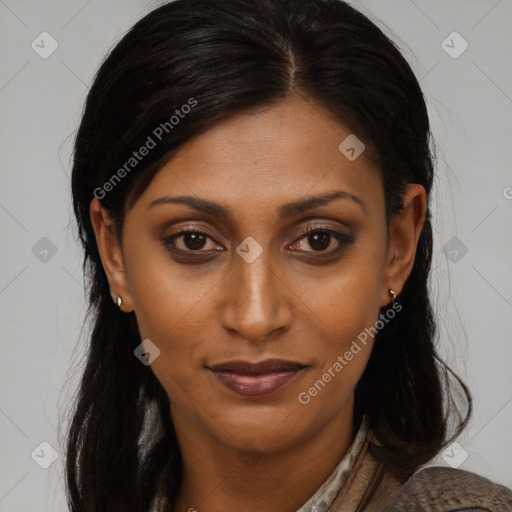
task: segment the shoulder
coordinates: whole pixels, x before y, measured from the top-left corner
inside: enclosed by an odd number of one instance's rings
[[[384,510],[383,512],[409,512],[414,511],[437,512],[463,511],[470,510],[481,512],[512,512],[512,491],[506,487],[495,483],[479,475],[468,471],[446,467],[427,467],[414,475],[407,481]]]

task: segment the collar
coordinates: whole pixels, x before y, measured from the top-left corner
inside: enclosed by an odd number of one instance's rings
[[[312,497],[303,505],[295,512],[328,512],[331,506],[345,483],[357,460],[367,439],[369,429],[366,415],[364,415],[357,433],[348,450],[324,482]]]

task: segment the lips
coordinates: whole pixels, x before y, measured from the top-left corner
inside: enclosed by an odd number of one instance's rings
[[[297,371],[307,366],[300,363],[278,359],[269,359],[260,362],[254,363],[238,360],[222,363],[209,367],[211,370],[216,371],[225,372],[225,371],[243,374],[253,375],[265,373],[288,371]]]
[[[269,359],[264,361],[253,363],[239,360],[226,362],[215,365],[208,368],[213,374],[223,385],[239,394],[246,396],[257,396],[266,395],[276,391],[282,388],[286,385],[305,369],[307,365],[295,362],[277,359]]]

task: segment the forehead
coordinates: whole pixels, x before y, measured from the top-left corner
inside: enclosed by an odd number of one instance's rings
[[[200,135],[187,142],[158,172],[140,199],[147,204],[164,195],[180,194],[195,195],[220,202],[242,206],[267,207],[270,203],[275,206],[307,196],[342,188],[350,193],[363,198],[365,202],[378,204],[382,191],[380,173],[363,152],[354,160],[350,160],[338,147],[351,135],[350,129],[313,101],[297,96],[291,96],[273,105],[234,115],[216,124]]]

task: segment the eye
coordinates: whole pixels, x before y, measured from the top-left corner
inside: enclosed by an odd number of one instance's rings
[[[315,256],[322,256],[321,252],[330,255],[339,252],[346,248],[346,246],[354,242],[354,238],[350,235],[328,228],[321,226],[311,226],[313,227],[308,227],[300,238],[290,246],[293,250],[298,249],[303,252],[311,253]],[[307,250],[299,247],[309,246],[313,250]]]
[[[200,259],[204,259],[212,256],[211,252],[220,252],[226,249],[216,242],[213,236],[203,229],[199,229],[193,226],[188,226],[173,234],[165,237],[160,241],[175,258],[184,258],[191,260],[195,258]],[[297,250],[317,258],[331,256],[344,250],[347,246],[355,241],[353,236],[346,234],[324,226],[312,226],[303,231],[301,237],[290,245],[291,250]],[[307,250],[308,245],[312,250]]]
[[[169,251],[177,253],[198,253],[214,251],[218,251],[220,250],[213,247],[208,248],[208,242],[215,242],[212,236],[205,232],[193,227],[189,227],[169,236],[165,237],[162,241]]]

